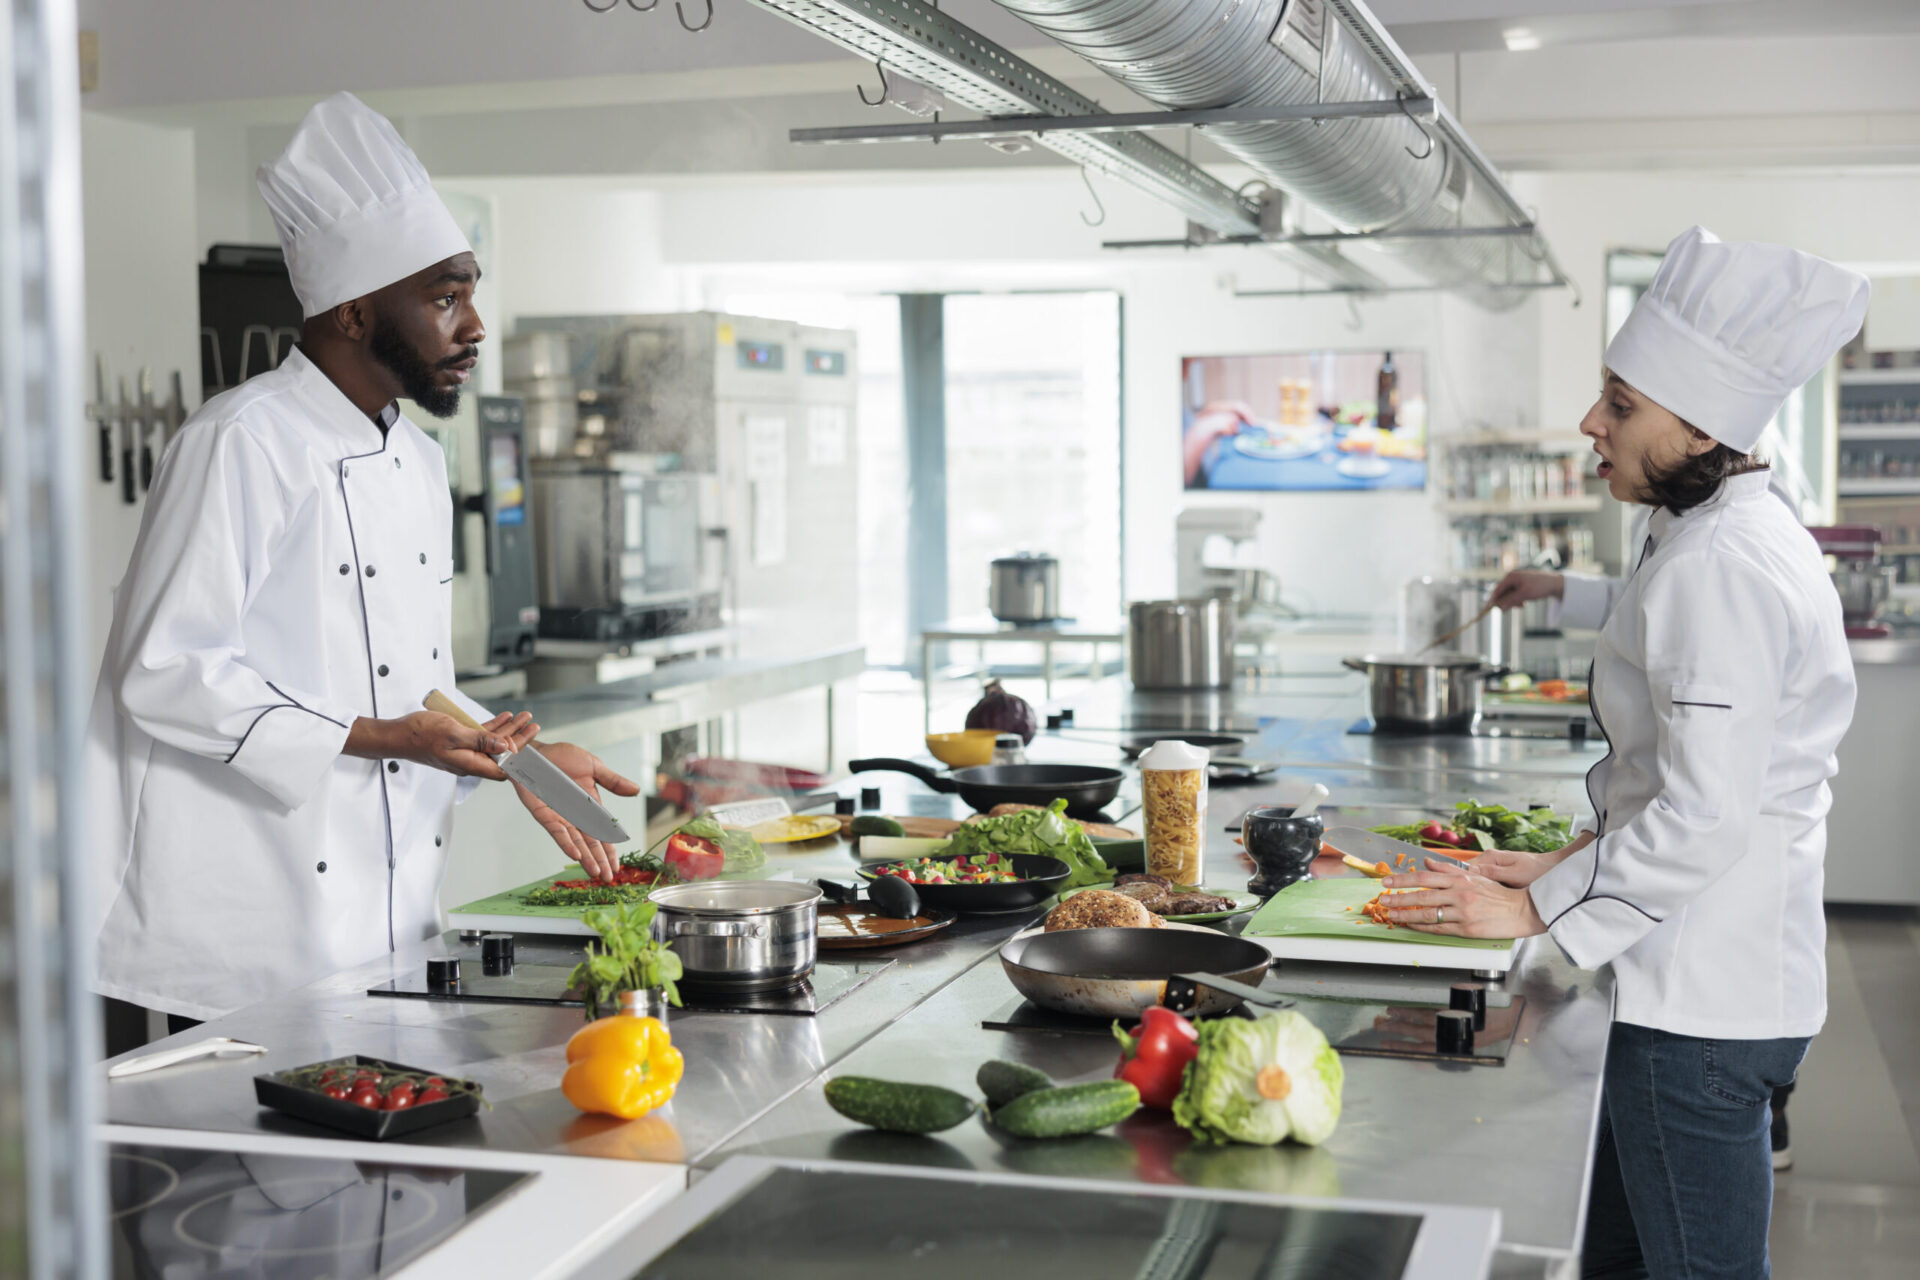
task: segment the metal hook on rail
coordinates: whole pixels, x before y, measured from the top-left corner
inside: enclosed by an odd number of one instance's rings
[[[1357,293],[1351,291],[1347,296],[1347,301],[1349,312],[1349,318],[1345,326],[1349,332],[1360,332],[1364,327],[1364,321],[1358,303]]]
[[[606,0],[605,4],[596,4],[591,0],[583,0],[584,5],[591,11],[597,13],[605,13],[616,7],[618,0]]]
[[[635,3],[635,0],[625,0],[629,7],[638,12],[650,12],[657,8],[660,0],[651,0],[650,3],[643,5]]]
[[[869,98],[865,91],[864,86],[857,86],[857,93],[863,104],[870,106],[878,106],[884,104],[887,99],[890,89],[888,79],[882,62],[877,58],[875,64],[880,80],[880,91],[877,97]]]
[[[1407,118],[1421,133],[1426,140],[1427,146],[1425,152],[1415,152],[1410,146],[1404,148],[1408,154],[1417,160],[1424,160],[1433,155],[1435,147],[1435,140],[1423,122],[1414,116],[1408,107],[1405,95],[1395,95],[1400,108]]]
[[[680,0],[676,0],[676,15],[683,28],[692,33],[699,33],[711,26],[714,18],[713,0],[706,0],[708,12],[704,21],[697,25],[690,24],[687,20],[684,6]]]
[[[1084,211],[1079,214],[1084,224],[1090,227],[1096,227],[1104,224],[1107,219],[1107,212],[1097,192],[1093,187],[1086,168],[1083,164],[1081,170],[1083,182],[1099,213],[1098,219],[1088,218]]]

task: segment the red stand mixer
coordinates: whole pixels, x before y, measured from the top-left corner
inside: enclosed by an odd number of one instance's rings
[[[1895,570],[1878,562],[1878,549],[1883,537],[1880,529],[1874,526],[1851,525],[1808,528],[1823,553],[1833,559],[1832,577],[1842,602],[1848,639],[1876,639],[1891,636],[1891,628],[1877,619],[1880,611],[1890,597]]]

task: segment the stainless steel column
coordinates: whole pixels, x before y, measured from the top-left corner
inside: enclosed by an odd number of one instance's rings
[[[949,613],[947,561],[947,476],[945,438],[944,295],[937,294],[904,294],[900,296],[904,417],[909,491],[906,536],[910,636],[916,636],[946,619]],[[922,682],[930,680],[931,670],[944,660],[939,646],[923,647]]]
[[[100,1012],[91,988],[93,949],[86,898],[90,863],[81,772],[90,676],[84,606],[87,571],[80,506],[84,339],[77,33],[73,0],[12,0],[0,29],[0,63],[8,69],[0,99],[0,709],[5,724],[4,771],[0,775],[0,897],[12,910],[0,915],[0,1096],[0,1147],[22,1156],[0,1161],[0,1272],[34,1277],[103,1276],[109,1271],[104,1163],[92,1133],[100,1112]]]

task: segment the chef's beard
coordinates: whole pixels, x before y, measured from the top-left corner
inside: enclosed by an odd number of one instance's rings
[[[437,376],[441,369],[464,360],[472,353],[468,350],[440,365],[430,363],[410,344],[397,327],[384,319],[376,320],[370,343],[371,354],[399,380],[404,395],[435,418],[447,419],[457,412],[461,394],[458,386],[443,388],[437,384]]]

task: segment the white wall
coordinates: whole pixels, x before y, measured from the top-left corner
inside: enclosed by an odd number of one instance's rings
[[[86,113],[82,118],[86,299],[89,355],[104,360],[112,396],[123,377],[130,397],[136,396],[138,370],[151,367],[156,400],[167,398],[171,371],[180,370],[188,411],[199,404],[198,298],[194,136],[191,130],[160,127]],[[124,505],[118,482],[120,437],[115,438],[116,483],[100,483],[95,441],[90,427],[84,455],[88,467],[82,482],[87,504],[91,665],[97,665],[111,620],[111,592],[123,574],[145,505]]]

